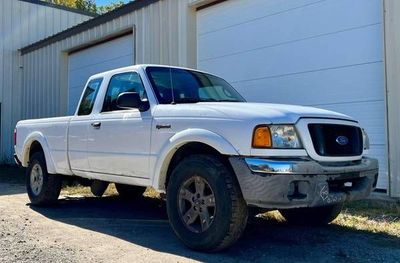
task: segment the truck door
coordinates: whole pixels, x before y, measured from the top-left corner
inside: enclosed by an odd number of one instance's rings
[[[74,171],[89,171],[89,164],[87,156],[87,146],[88,132],[92,122],[92,118],[91,114],[95,100],[103,80],[102,78],[97,78],[89,81],[84,91],[80,104],[76,113],[71,119],[68,130],[68,153],[71,169]]]
[[[152,118],[150,109],[142,113],[137,109],[119,109],[116,103],[118,96],[124,92],[137,92],[142,100],[146,100],[147,96],[141,79],[138,73],[134,72],[127,72],[114,75],[110,79],[104,99],[103,105],[100,111],[93,115],[92,125],[89,130],[88,135],[88,156],[90,169],[92,172],[119,176],[126,176],[135,177],[139,179],[145,179],[150,178],[149,171],[150,134]]]

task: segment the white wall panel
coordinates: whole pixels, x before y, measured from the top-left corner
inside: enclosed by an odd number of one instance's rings
[[[326,0],[322,1],[310,0],[272,0],[268,1],[258,0],[253,1],[231,0],[199,11],[197,18],[197,55],[198,68],[215,73],[228,80],[250,101],[298,104],[320,107],[344,113],[354,117],[365,127],[371,138],[371,155],[379,159],[380,165],[379,187],[387,189],[388,181],[386,146],[383,59],[382,22],[382,2],[378,0],[365,1],[361,0]]]
[[[267,78],[291,74],[306,73],[312,71],[328,70],[353,65],[382,61],[382,45],[380,45],[382,29],[381,25],[375,25],[367,27],[323,36],[271,47],[238,53],[213,59],[203,60],[199,54],[198,63],[199,68],[208,70],[212,72],[216,72],[223,77],[227,77],[233,83],[250,80]],[[199,50],[208,49],[212,49],[213,44],[209,43],[208,45],[199,45]],[[221,67],[221,65],[229,65],[229,67]]]
[[[203,12],[199,12],[199,21],[204,16],[209,16],[208,12],[217,14],[217,18],[211,20],[207,19],[198,24],[199,38],[199,45],[203,47],[203,43],[229,43],[229,46],[215,44],[212,49],[202,48],[199,52],[200,61],[221,56],[248,51],[276,46],[299,41],[309,38],[316,38],[326,34],[334,34],[343,31],[347,31],[372,25],[381,23],[381,18],[374,9],[377,4],[373,1],[355,0],[363,4],[365,12],[361,12],[354,10],[357,6],[348,4],[348,1],[327,1],[315,3],[304,8],[290,9],[281,13],[272,13],[268,9],[275,1],[260,1],[264,4],[260,4],[256,1],[247,3],[242,2],[241,4],[251,5],[257,12],[254,10],[243,15],[249,19],[240,24],[240,19],[244,19],[241,15],[239,21],[228,16],[224,18],[226,21],[215,22],[223,19],[219,15],[219,11],[226,13],[229,11],[229,7],[222,5],[218,7],[207,9]],[[285,0],[286,5],[294,5],[296,1],[293,2]],[[208,26],[209,22],[213,24]]]

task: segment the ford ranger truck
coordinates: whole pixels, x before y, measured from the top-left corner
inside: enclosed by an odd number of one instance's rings
[[[93,75],[88,79],[74,116],[18,121],[15,131],[15,160],[26,168],[27,190],[32,205],[46,205],[55,203],[59,197],[62,179],[72,176],[89,179],[93,194],[101,196],[109,183],[115,183],[118,193],[125,197],[139,197],[147,187],[152,187],[161,193],[165,193],[169,221],[178,238],[190,248],[203,251],[216,251],[229,247],[240,237],[246,225],[249,209],[279,210],[288,223],[314,225],[328,224],[336,218],[340,212],[344,202],[366,198],[376,186],[378,171],[378,160],[366,157],[369,147],[369,138],[357,121],[348,116],[334,112],[310,107],[262,103],[249,103],[229,84],[221,78],[208,73],[190,69],[156,65],[136,65]]]

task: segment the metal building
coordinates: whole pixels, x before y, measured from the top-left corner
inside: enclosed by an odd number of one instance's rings
[[[52,35],[75,25],[93,17],[93,14],[42,2],[35,0],[0,0],[0,80],[1,140],[0,144],[1,162],[11,162],[13,147],[12,140],[14,127],[17,120],[21,119],[21,96],[23,79],[22,77],[23,67],[20,54],[19,49],[25,46]]]
[[[22,47],[20,59],[21,67],[19,109],[15,114],[15,119],[21,119],[65,115],[73,112],[88,75],[110,69],[140,63],[151,63],[177,65],[198,68],[215,73],[227,79],[242,93],[247,100],[308,105],[329,109],[347,114],[357,119],[370,135],[371,145],[370,154],[380,160],[380,172],[378,188],[385,190],[392,196],[400,197],[400,142],[397,132],[400,128],[399,114],[400,82],[397,72],[400,65],[400,36],[397,32],[400,25],[400,4],[395,0],[224,0],[136,0],[120,8],[28,45]]]

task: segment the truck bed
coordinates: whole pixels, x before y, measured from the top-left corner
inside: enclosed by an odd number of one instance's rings
[[[70,115],[65,117],[59,117],[36,119],[20,121],[16,126],[17,132],[15,150],[18,159],[22,161],[27,161],[22,154],[24,152],[23,145],[30,145],[28,142],[32,140],[37,140],[49,150],[45,154],[49,171],[62,174],[71,174],[68,160],[67,147],[68,140],[67,136],[69,123],[72,117]]]

